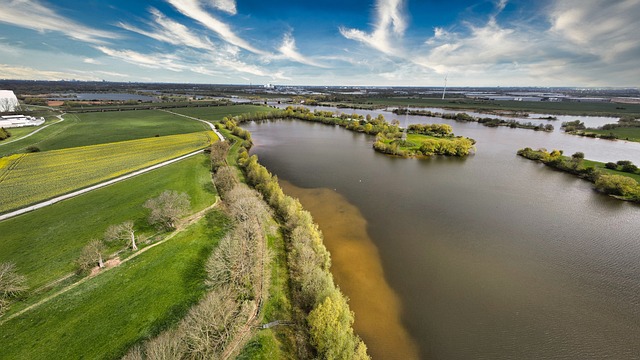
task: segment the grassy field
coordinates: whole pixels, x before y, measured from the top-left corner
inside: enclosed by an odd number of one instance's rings
[[[491,110],[524,111],[533,113],[552,114],[583,115],[591,115],[619,117],[625,115],[629,115],[640,116],[640,104],[590,103],[566,102],[532,102],[510,101],[477,101],[469,99],[455,99],[423,98],[418,99],[402,97],[391,97],[389,98],[366,98],[357,100],[355,103],[396,106],[440,107],[454,109]]]
[[[73,115],[65,115],[64,117],[65,121],[51,125],[35,134],[27,138],[23,139],[4,145],[0,146],[0,157],[9,155],[11,154],[25,152],[25,149],[30,146],[39,146],[40,143],[50,138],[54,138],[74,125],[79,120]],[[48,118],[45,125],[51,123],[52,121],[57,122],[57,118],[54,117],[50,119]],[[32,131],[26,131],[29,133],[37,128],[29,128]],[[27,128],[23,128],[25,131]]]
[[[33,136],[5,146],[0,146],[0,156],[24,151],[28,146],[36,146],[44,151],[130,140],[159,136],[182,134],[203,131],[209,129],[205,124],[161,111],[155,110],[142,110],[138,111],[122,111],[70,114],[64,115],[65,122],[50,127]]]
[[[584,159],[582,163],[582,168],[592,166],[606,174],[612,174],[625,176],[630,177],[634,179],[640,183],[640,174],[636,173],[635,175],[630,173],[617,170],[609,169],[605,168],[605,163],[594,161]]]
[[[86,113],[65,115],[65,117],[77,117],[79,121],[75,122],[72,126],[56,136],[40,142],[37,146],[43,151],[73,147],[107,143],[153,137],[157,135],[162,136],[191,133],[210,129],[205,124],[161,111],[155,110],[144,110],[140,111],[130,111],[95,113]]]
[[[167,189],[189,193],[193,212],[203,209],[215,202],[215,191],[211,183],[208,157],[199,155],[101,189],[10,219],[0,222],[0,233],[2,237],[0,244],[0,262],[12,261],[16,263],[19,273],[26,275],[30,288],[37,288],[74,270],[73,262],[80,254],[82,248],[91,238],[100,238],[108,226],[133,219],[139,232],[152,233],[145,220],[146,213],[142,206],[147,199],[154,197]]]
[[[64,294],[20,316],[10,320],[0,326],[0,357],[10,359],[119,359],[131,345],[147,337],[152,336],[179,320],[204,292],[204,263],[212,249],[225,232],[227,220],[219,212],[214,211],[179,235],[159,246],[153,248],[128,262],[95,277]]]
[[[263,106],[251,105],[234,105],[236,106],[216,107],[188,108],[183,108],[169,109],[171,111],[185,115],[195,117],[206,120],[217,121],[226,116],[233,116],[248,113],[267,112],[276,110],[275,109]]]
[[[608,130],[590,129],[585,130],[585,133],[595,133],[601,135],[608,135],[612,133],[617,136],[621,140],[625,140],[637,142],[640,142],[640,128],[636,127],[632,127],[626,128],[617,128]]]
[[[81,188],[89,186],[130,172],[201,149],[209,145],[214,137],[213,132],[203,132],[142,139],[35,153],[13,155],[8,157],[0,158],[0,198],[4,200],[0,206],[0,213],[12,210]]]

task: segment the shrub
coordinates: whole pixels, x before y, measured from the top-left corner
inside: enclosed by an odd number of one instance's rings
[[[28,153],[32,153],[39,152],[41,151],[39,147],[35,146],[30,146],[25,149],[25,151]]]
[[[612,162],[607,162],[605,165],[606,168],[609,169],[613,170],[617,170],[618,166],[616,163]]]
[[[622,167],[622,171],[630,173],[636,173],[638,169],[638,168],[636,165],[632,164],[627,164],[623,166]]]
[[[637,196],[640,191],[638,188],[639,186],[637,182],[633,179],[629,177],[620,175],[603,175],[598,178],[595,184],[597,190],[601,191],[608,194],[622,196]]]

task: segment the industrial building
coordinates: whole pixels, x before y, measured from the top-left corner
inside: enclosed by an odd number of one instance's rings
[[[37,126],[42,125],[46,120],[42,117],[36,118],[36,117],[21,115],[10,115],[6,116],[0,116],[0,128],[11,128],[33,126]]]

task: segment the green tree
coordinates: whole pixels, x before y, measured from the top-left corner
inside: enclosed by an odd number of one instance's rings
[[[346,298],[336,289],[320,303],[308,316],[308,321],[310,328],[310,335],[312,344],[316,347],[321,359],[354,359],[357,349],[361,355],[362,349],[358,349],[360,340],[353,332],[352,325],[354,319],[353,312],[349,309]]]

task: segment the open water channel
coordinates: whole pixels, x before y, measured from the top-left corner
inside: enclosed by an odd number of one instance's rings
[[[557,128],[552,134],[523,129],[489,128],[476,123],[462,123],[434,118],[395,115],[379,111],[357,111],[374,115],[382,112],[388,120],[398,118],[403,126],[412,123],[450,123],[456,134],[477,139],[477,154],[464,159],[440,157],[424,160],[394,158],[372,151],[374,137],[327,125],[286,120],[243,125],[252,132],[255,145],[252,151],[269,170],[282,179],[285,192],[300,198],[323,230],[333,261],[332,270],[341,289],[347,294],[356,317],[355,330],[364,338],[374,359],[640,359],[640,206],[613,199],[594,191],[588,182],[515,155],[522,147],[563,149],[567,155],[582,150],[588,159],[603,161],[631,160],[640,164],[640,144],[579,137],[560,132],[560,121],[550,122]],[[591,126],[613,120],[572,117],[590,121]]]

